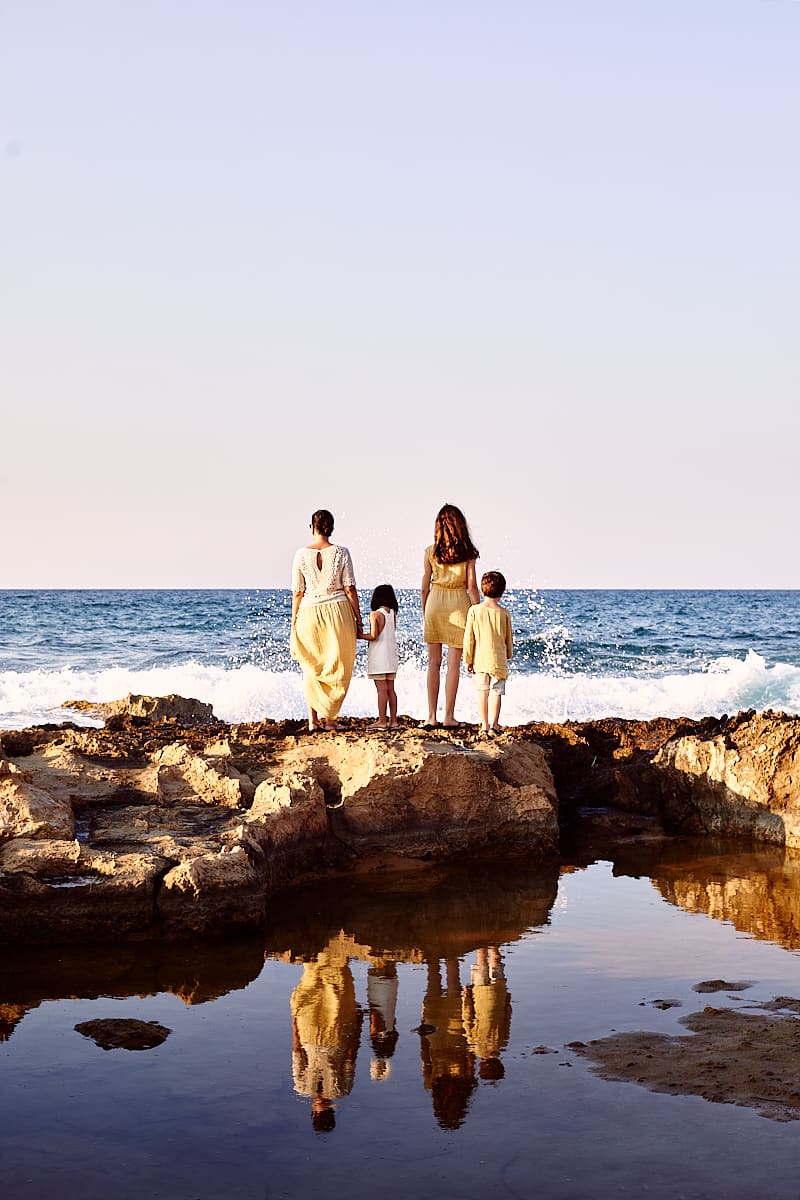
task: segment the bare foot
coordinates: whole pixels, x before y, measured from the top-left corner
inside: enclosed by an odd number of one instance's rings
[[[374,722],[367,726],[367,731],[387,730],[390,725]]]

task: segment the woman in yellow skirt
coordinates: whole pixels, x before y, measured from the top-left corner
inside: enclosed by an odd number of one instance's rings
[[[362,632],[362,621],[350,550],[330,542],[335,520],[329,510],[317,510],[311,517],[311,541],[295,553],[292,569],[292,624],[290,642],[290,654],[302,666],[310,732],[320,729],[335,731],[337,717],[351,681],[355,661],[357,636]]]
[[[442,724],[446,727],[456,726],[455,705],[460,673],[466,615],[470,605],[481,602],[476,577],[476,560],[479,554],[471,539],[466,519],[460,509],[446,503],[437,514],[434,530],[434,542],[425,552],[421,593],[424,627],[424,638],[428,653],[427,687],[428,717],[423,727],[432,728],[438,724],[437,713],[443,646],[447,645],[447,662],[445,684],[445,710]]]

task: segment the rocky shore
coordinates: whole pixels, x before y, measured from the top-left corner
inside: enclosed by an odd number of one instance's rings
[[[681,832],[736,837],[795,848],[800,847],[800,719],[782,714],[749,712],[716,720],[601,721],[566,725],[526,725],[485,740],[472,728],[426,731],[407,721],[388,734],[366,733],[366,721],[351,719],[338,734],[308,734],[300,721],[230,725],[215,720],[208,706],[178,697],[131,697],[104,708],[102,729],[68,723],[0,733],[0,943],[175,938],[261,928],[275,890],[294,882],[336,873],[379,871],[420,861],[555,857],[564,837],[660,839]]]

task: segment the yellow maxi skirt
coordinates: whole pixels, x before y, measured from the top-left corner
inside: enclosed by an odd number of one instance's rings
[[[334,720],[338,715],[351,681],[356,655],[356,625],[352,607],[347,599],[300,607],[290,641],[290,655],[302,666],[305,698],[308,706],[326,720]]]

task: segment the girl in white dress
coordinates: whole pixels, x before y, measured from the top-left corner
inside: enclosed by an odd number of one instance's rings
[[[361,635],[368,641],[367,662],[368,676],[375,681],[377,692],[378,720],[368,727],[371,731],[398,727],[397,714],[397,699],[394,682],[398,666],[398,659],[396,635],[396,618],[398,610],[398,603],[393,587],[386,583],[375,588],[371,597],[370,630]]]

